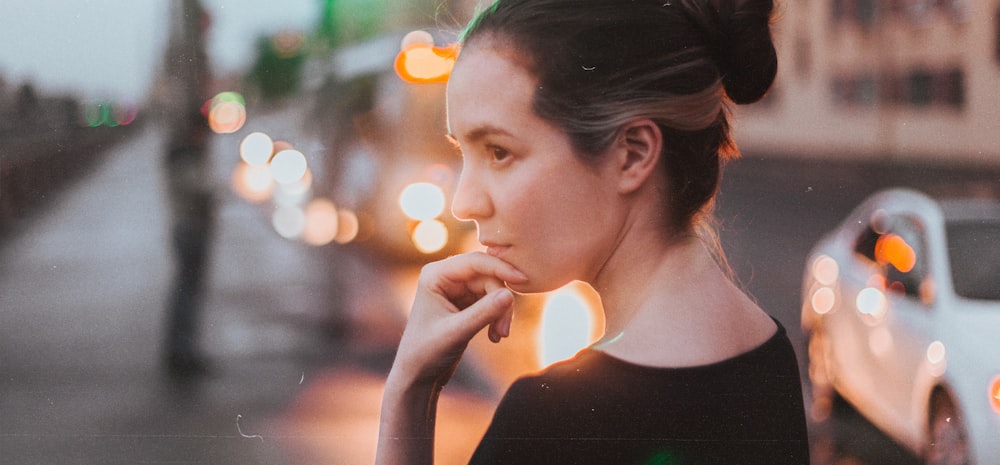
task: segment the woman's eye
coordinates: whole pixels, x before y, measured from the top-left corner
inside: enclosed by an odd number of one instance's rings
[[[505,149],[500,147],[494,146],[489,146],[488,149],[492,157],[493,161],[503,161],[509,157],[510,153]]]

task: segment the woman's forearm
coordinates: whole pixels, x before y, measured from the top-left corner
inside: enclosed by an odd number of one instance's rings
[[[514,294],[505,287],[505,282],[523,282],[527,277],[506,262],[479,252],[455,256],[426,265],[422,270],[414,300],[383,395],[376,463],[380,465],[432,465],[437,401],[442,388],[454,373],[468,343],[476,334],[488,326],[500,327],[491,333],[494,340],[507,336],[507,323],[513,310]]]
[[[433,386],[420,386],[398,381],[391,374],[383,395],[376,460],[376,465],[432,465],[437,403],[441,389]]]

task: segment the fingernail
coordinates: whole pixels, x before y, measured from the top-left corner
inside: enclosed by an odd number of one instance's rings
[[[502,289],[502,290],[498,292],[494,298],[496,303],[500,305],[505,307],[509,306],[513,303],[514,297],[511,291],[506,289]]]

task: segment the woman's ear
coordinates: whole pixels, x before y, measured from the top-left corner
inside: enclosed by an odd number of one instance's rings
[[[658,166],[663,146],[663,137],[659,126],[651,120],[645,119],[632,121],[621,128],[616,146],[616,167],[618,171],[619,185],[619,191],[624,194],[632,193],[637,190],[647,181]]]

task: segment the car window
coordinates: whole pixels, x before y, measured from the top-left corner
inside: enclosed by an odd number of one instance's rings
[[[972,299],[991,300],[1000,300],[1000,246],[1000,220],[963,220],[949,222],[946,226],[948,252],[954,289],[958,295]]]
[[[855,252],[864,260],[878,268],[888,290],[919,299],[921,295],[921,288],[926,279],[927,275],[923,229],[917,220],[906,217],[881,217],[873,220],[855,241]]]

